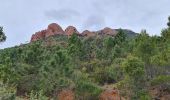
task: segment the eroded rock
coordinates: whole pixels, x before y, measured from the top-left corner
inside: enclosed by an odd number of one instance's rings
[[[31,42],[36,41],[42,39],[48,38],[48,37],[56,35],[61,34],[65,35],[65,33],[61,27],[62,26],[57,25],[59,24],[53,23],[49,25],[48,24],[48,28],[44,30],[37,32],[36,33],[32,35],[31,40]]]
[[[91,36],[95,36],[97,34],[94,32],[92,32],[88,30],[86,30],[81,33],[83,37],[84,36],[91,37]]]
[[[65,33],[61,27],[62,26],[57,25],[59,24],[53,23],[49,25],[48,26],[48,30],[47,28],[48,32],[50,32],[54,34],[54,35],[57,34],[65,34]]]
[[[58,35],[67,35],[69,37],[74,33],[76,33],[78,36],[83,37],[87,37],[85,36],[89,37],[99,35],[99,36],[103,36],[107,35],[115,37],[118,32],[118,30],[116,29],[112,29],[108,27],[105,28],[101,30],[97,31],[92,31],[86,30],[84,31],[80,34],[77,29],[73,26],[68,26],[64,31],[61,26],[55,23],[51,23],[53,24],[49,24],[47,28],[47,29],[37,32],[36,33],[32,35],[31,40],[31,42],[36,41],[41,39],[45,39],[51,36]],[[129,33],[127,34],[134,35],[135,33],[129,30],[124,30],[127,32]]]
[[[79,33],[75,27],[73,26],[69,26],[65,29],[65,33],[69,36],[73,34],[74,33],[80,34]]]
[[[117,32],[115,29],[112,29],[108,27],[105,28],[97,32],[99,35],[105,35],[116,36]]]

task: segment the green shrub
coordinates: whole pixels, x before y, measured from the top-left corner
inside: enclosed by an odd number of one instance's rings
[[[152,80],[151,83],[152,86],[159,85],[163,84],[170,83],[170,75],[161,75],[157,77]]]
[[[29,100],[49,100],[45,95],[44,97],[43,91],[36,92],[32,91],[31,92],[29,96]]]
[[[16,100],[16,89],[14,87],[5,85],[1,83],[1,80],[0,82],[0,100]]]

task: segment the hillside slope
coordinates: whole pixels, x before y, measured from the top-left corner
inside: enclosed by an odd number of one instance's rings
[[[117,98],[117,100],[123,99],[130,100],[151,100],[151,96],[156,99],[169,94],[169,85],[170,79],[169,75],[170,69],[169,70],[170,62],[170,51],[169,40],[163,36],[149,36],[144,30],[140,35],[128,30],[119,29],[115,30],[108,28],[95,32],[86,31],[81,34],[76,31],[73,27],[69,27],[64,31],[58,27],[48,27],[48,29],[34,34],[29,44],[4,49],[0,51],[0,78],[4,85],[7,87],[10,94],[5,95],[3,98],[8,97],[10,98],[15,96],[15,95],[27,98],[38,98],[38,100],[46,100],[50,98],[62,100],[105,100]],[[162,92],[160,96],[153,96],[149,94],[149,88],[154,86],[158,86]],[[117,32],[113,36],[112,32]],[[73,31],[73,33],[69,33]]]

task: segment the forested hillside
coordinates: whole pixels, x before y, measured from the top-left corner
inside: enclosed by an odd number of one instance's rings
[[[160,36],[149,36],[147,32],[143,30],[138,34],[129,34],[128,32],[118,28],[116,36],[98,35],[87,37],[82,37],[74,33],[69,37],[65,35],[55,35],[42,40],[41,39],[30,43],[10,48],[0,50],[0,95],[0,100],[20,100],[19,98],[31,100],[46,100],[50,99],[55,100],[125,100],[153,100],[168,100],[170,96],[170,25],[168,22],[168,27],[162,31]],[[107,92],[108,89],[118,91],[116,96],[120,98],[114,99],[114,97]]]

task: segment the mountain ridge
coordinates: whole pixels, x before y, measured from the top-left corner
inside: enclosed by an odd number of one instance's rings
[[[64,31],[62,28],[59,24],[55,23],[52,23],[48,25],[47,29],[42,30],[37,32],[34,32],[36,33],[32,35],[30,43],[31,42],[33,42],[38,40],[47,38],[51,36],[58,35],[63,35],[70,36],[74,33],[75,33],[80,36],[83,37],[89,37],[97,35],[102,35],[100,36],[107,35],[112,36],[112,37],[116,36],[116,33],[117,35],[119,29],[114,29],[107,27],[106,27],[102,29],[97,31],[93,31],[85,30],[83,32],[79,32],[76,28],[77,27],[72,26],[68,26]],[[138,34],[128,29],[122,29],[127,35],[131,37],[132,36],[136,36],[134,35]]]

